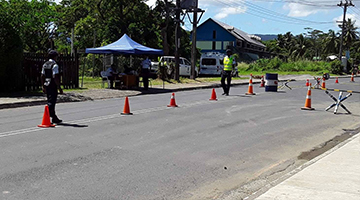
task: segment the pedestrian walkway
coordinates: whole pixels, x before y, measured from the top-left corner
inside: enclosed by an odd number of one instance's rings
[[[352,200],[360,200],[360,135],[356,135],[343,143],[307,163],[301,167],[305,169],[297,168],[298,173],[297,173],[260,196],[255,200],[337,200],[341,199]]]

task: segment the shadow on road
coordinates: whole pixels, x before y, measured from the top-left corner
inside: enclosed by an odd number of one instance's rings
[[[87,125],[81,125],[77,124],[63,123],[59,123],[55,125],[62,126],[72,127],[79,128],[85,128],[89,126]]]

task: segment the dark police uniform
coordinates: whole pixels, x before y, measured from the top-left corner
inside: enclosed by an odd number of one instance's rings
[[[60,73],[59,72],[59,68],[55,61],[51,59],[48,60],[50,61],[45,62],[42,68],[42,75],[46,76],[45,77],[45,81],[44,84],[47,96],[47,102],[49,109],[49,114],[52,119],[53,123],[56,123],[61,122],[56,115],[55,111],[55,107],[57,99],[58,93],[58,87],[55,81],[55,75]]]

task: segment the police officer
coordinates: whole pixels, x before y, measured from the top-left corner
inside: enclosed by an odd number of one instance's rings
[[[149,75],[151,67],[151,60],[146,56],[143,57],[145,58],[142,62],[142,71],[141,71],[143,79],[144,89],[147,90],[148,90],[149,80]]]
[[[225,95],[228,96],[229,94],[230,87],[231,83],[231,77],[232,71],[233,71],[235,67],[235,63],[236,63],[234,58],[232,55],[232,51],[229,49],[226,50],[227,57],[226,55],[223,62],[224,64],[224,68],[221,75],[221,84],[223,88],[224,93],[221,95]],[[225,84],[225,79],[227,79],[227,84]]]
[[[57,99],[58,93],[58,89],[60,94],[63,94],[63,90],[61,89],[60,82],[59,67],[56,62],[58,55],[57,51],[53,50],[48,51],[48,56],[49,60],[44,63],[42,69],[41,75],[42,87],[43,92],[46,93],[47,97],[47,102],[49,109],[49,114],[52,119],[52,123],[61,123],[62,121],[57,116],[55,112],[55,107]]]

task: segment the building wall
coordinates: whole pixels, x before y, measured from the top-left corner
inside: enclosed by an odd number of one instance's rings
[[[197,29],[197,47],[203,50],[201,51],[204,52],[214,51],[221,52],[225,52],[227,45],[231,44],[231,42],[233,47],[236,43],[236,37],[231,34],[216,23],[211,20],[208,20]]]

